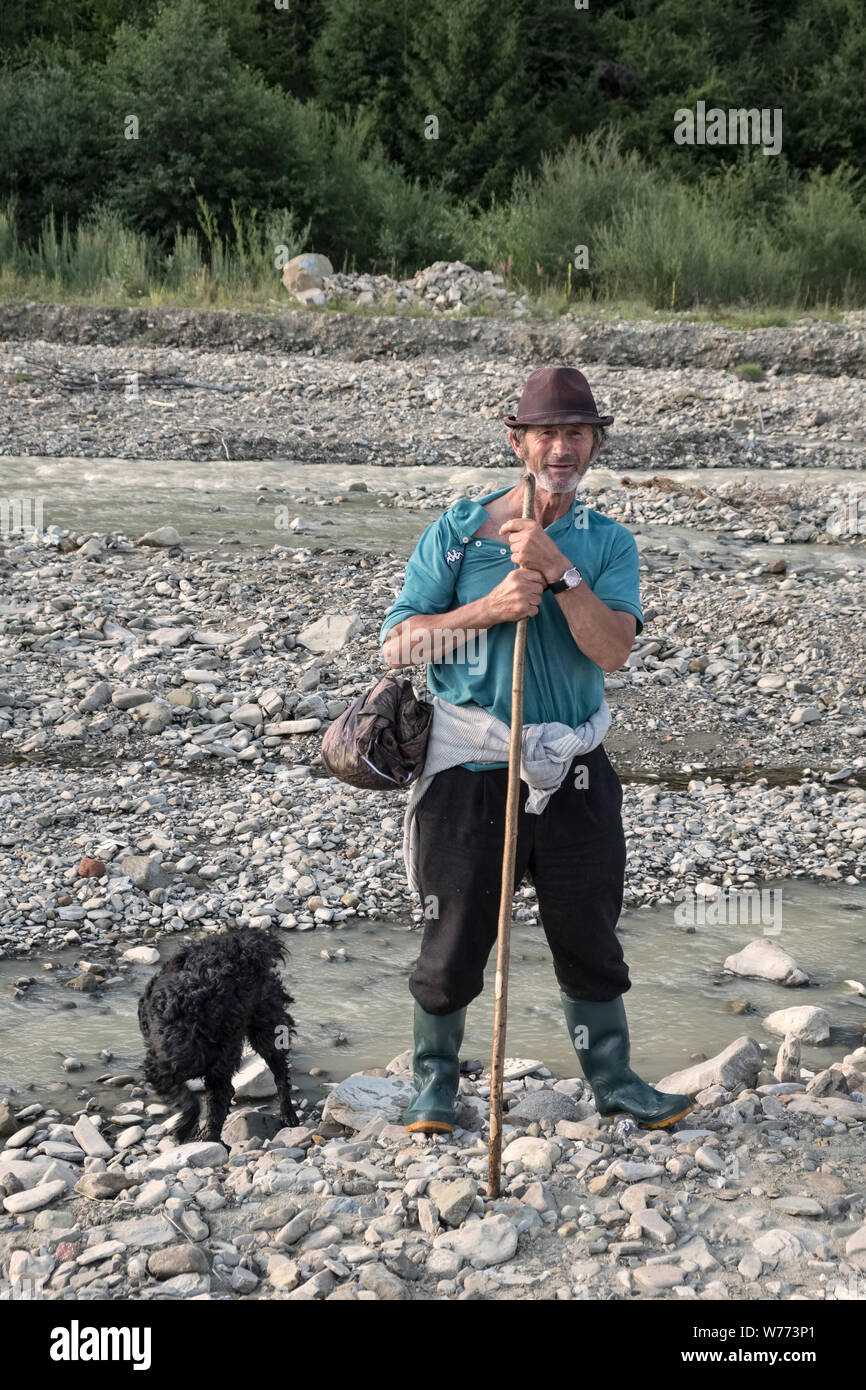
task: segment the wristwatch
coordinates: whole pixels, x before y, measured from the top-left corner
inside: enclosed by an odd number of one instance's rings
[[[552,583],[546,584],[546,589],[554,593],[560,593],[578,587],[582,581],[582,576],[580,572],[575,566],[566,571],[560,579]]]

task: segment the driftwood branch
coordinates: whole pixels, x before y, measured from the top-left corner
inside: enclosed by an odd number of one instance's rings
[[[185,379],[171,372],[119,369],[73,368],[54,363],[44,363],[25,358],[27,370],[39,374],[41,383],[50,384],[69,392],[84,391],[103,392],[122,391],[135,384],[140,388],[209,390],[227,394],[252,390],[249,386],[202,382]]]

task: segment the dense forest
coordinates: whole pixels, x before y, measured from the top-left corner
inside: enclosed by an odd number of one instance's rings
[[[20,270],[70,258],[76,230],[99,225],[108,240],[128,242],[165,268],[232,250],[260,263],[278,244],[322,250],[339,266],[408,272],[436,258],[460,257],[520,279],[564,279],[575,242],[589,246],[588,266],[575,272],[575,283],[591,294],[634,293],[664,302],[679,275],[679,303],[717,300],[862,302],[866,286],[864,214],[866,12],[860,0],[717,0],[641,0],[611,4],[563,0],[176,0],[22,0],[3,8],[0,28],[0,257]],[[677,144],[673,137],[676,110],[706,106],[780,111],[784,129],[780,154],[741,144]]]

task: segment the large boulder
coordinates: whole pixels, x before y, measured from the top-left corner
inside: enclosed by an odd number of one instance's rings
[[[658,1089],[666,1093],[684,1094],[693,1098],[701,1091],[713,1085],[720,1085],[729,1090],[741,1082],[750,1087],[754,1085],[758,1075],[764,1065],[763,1056],[759,1043],[745,1034],[720,1053],[706,1061],[666,1076],[656,1083]]]
[[[156,548],[171,548],[181,545],[181,537],[174,527],[165,525],[145,534],[140,538],[136,544]]]
[[[112,872],[111,876],[128,876],[136,887],[147,892],[155,889],[169,886],[173,881],[171,872],[163,869],[160,860],[147,855],[126,855],[118,863],[111,866]]]
[[[801,1054],[800,1040],[792,1033],[787,1033],[779,1048],[774,1069],[774,1074],[780,1082],[799,1082]]]
[[[273,1074],[265,1061],[256,1054],[243,1056],[240,1067],[233,1077],[233,1083],[236,1099],[257,1099],[273,1096],[276,1092],[276,1085]]]
[[[314,253],[305,253],[295,257],[286,264],[282,276],[282,283],[289,292],[293,293],[322,289],[324,278],[334,274],[333,266],[327,257]]]
[[[518,1161],[523,1164],[523,1171],[547,1176],[558,1161],[562,1152],[560,1146],[552,1141],[538,1137],[525,1136],[512,1140],[502,1153],[502,1164]]]
[[[456,1230],[445,1232],[434,1238],[434,1250],[451,1249],[457,1256],[477,1269],[503,1263],[512,1258],[516,1251],[518,1243],[518,1235],[514,1224],[503,1214],[495,1214],[484,1219],[468,1222]]]
[[[809,976],[799,966],[793,957],[776,943],[762,937],[750,942],[740,951],[727,957],[724,963],[725,970],[740,976],[777,982],[787,987],[798,987],[809,983]]]
[[[330,654],[341,650],[350,639],[360,634],[363,626],[356,615],[326,615],[303,629],[297,636],[297,642],[314,652],[320,654]]]
[[[763,1019],[763,1026],[767,1031],[784,1037],[788,1034],[792,1034],[804,1043],[818,1045],[829,1042],[830,1033],[830,1017],[826,1010],[817,1006],[804,1005],[776,1011]]]
[[[323,1110],[323,1120],[333,1122],[358,1131],[376,1114],[384,1115],[388,1123],[399,1123],[406,1108],[417,1092],[411,1082],[394,1077],[373,1076],[357,1073],[345,1078],[329,1094]]]

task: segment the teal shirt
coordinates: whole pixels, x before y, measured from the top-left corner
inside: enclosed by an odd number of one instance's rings
[[[489,516],[484,505],[512,490],[506,487],[475,502],[462,498],[425,530],[407,564],[403,588],[386,614],[378,637],[381,645],[390,629],[412,615],[444,613],[485,596],[515,568],[506,540],[472,537]],[[524,690],[524,724],[558,722],[575,728],[598,709],[604,697],[604,671],[578,648],[554,593],[544,592],[538,614],[528,622]],[[628,528],[590,508],[576,496],[567,512],[544,530],[579,572],[594,594],[610,608],[634,614],[639,634],[644,626],[639,596],[638,549]],[[516,624],[508,621],[476,634],[474,642],[454,659],[427,664],[427,683],[431,692],[456,705],[474,703],[510,725],[513,653]],[[473,770],[507,764],[464,764]]]

